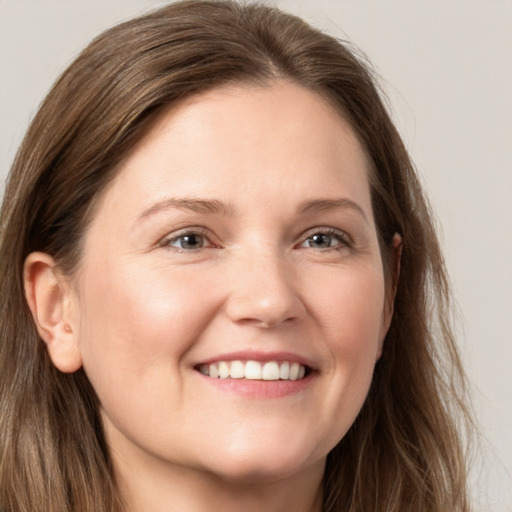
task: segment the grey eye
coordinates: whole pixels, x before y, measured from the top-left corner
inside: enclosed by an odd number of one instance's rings
[[[302,247],[316,248],[321,249],[333,247],[338,245],[341,243],[339,235],[335,235],[326,233],[317,233],[307,238],[303,243]]]
[[[169,241],[169,246],[176,247],[183,250],[193,250],[198,249],[203,247],[207,244],[206,240],[204,236],[196,233],[190,233],[183,235],[179,236]]]

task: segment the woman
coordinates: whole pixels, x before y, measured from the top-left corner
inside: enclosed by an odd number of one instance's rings
[[[33,121],[13,166],[2,209],[1,423],[0,504],[6,511],[267,510],[342,511],[468,510],[463,453],[458,428],[465,418],[463,374],[449,325],[449,296],[443,262],[427,205],[405,149],[382,104],[370,71],[345,46],[296,18],[267,7],[226,2],[182,1],[107,31],[91,43],[56,83]]]

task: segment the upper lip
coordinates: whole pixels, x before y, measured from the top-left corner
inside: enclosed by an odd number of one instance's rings
[[[284,361],[295,362],[313,369],[316,367],[312,360],[302,355],[286,351],[275,351],[269,352],[249,350],[238,351],[220,354],[201,361],[197,364],[210,364],[222,361],[233,361],[237,360],[246,361],[252,360],[261,362],[278,361],[276,362]]]

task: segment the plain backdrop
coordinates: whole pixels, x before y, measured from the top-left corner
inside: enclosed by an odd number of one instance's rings
[[[485,438],[483,467],[475,464],[473,492],[478,504],[477,510],[497,512],[512,511],[512,334],[512,78],[512,0],[276,0],[273,4],[304,17],[310,22],[336,36],[353,42],[368,56],[381,76],[394,118],[412,155],[440,222],[446,257],[463,321],[459,331],[460,344],[473,387],[478,419]],[[0,0],[0,183],[4,182],[16,150],[31,118],[51,84],[83,46],[99,32],[115,23],[165,3],[153,0]]]

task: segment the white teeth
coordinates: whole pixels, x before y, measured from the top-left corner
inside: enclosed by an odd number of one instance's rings
[[[306,367],[296,362],[283,361],[285,362],[270,361],[263,363],[258,361],[250,360],[245,362],[238,360],[232,361],[220,361],[216,363],[204,364],[200,365],[198,369],[201,373],[212,378],[219,378],[224,379],[228,378],[254,380],[299,380],[305,377],[306,371]]]
[[[280,367],[280,376],[279,374],[280,379],[287,380],[289,379],[289,370],[290,366],[289,362],[283,362]]]
[[[245,378],[251,380],[261,380],[262,378],[262,368],[261,363],[260,363],[256,361],[247,361],[246,365],[245,366]]]
[[[277,362],[268,362],[264,364],[262,371],[262,379],[265,380],[279,380],[279,366]]]
[[[213,378],[217,378],[219,375],[218,366],[215,364],[210,364],[209,367],[209,376]]]
[[[245,366],[243,362],[241,361],[236,360],[231,362],[231,366],[230,373],[231,378],[239,379],[245,377]]]
[[[230,374],[230,368],[226,362],[220,362],[218,366],[219,372],[219,377],[223,379],[228,378]]]
[[[295,362],[291,364],[290,368],[290,372],[289,379],[292,380],[296,380],[298,379],[299,371],[299,364]]]

